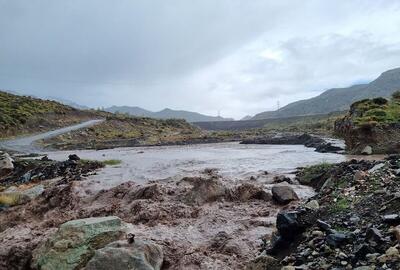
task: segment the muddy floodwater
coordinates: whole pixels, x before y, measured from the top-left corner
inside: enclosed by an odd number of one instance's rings
[[[278,212],[284,209],[292,209],[315,194],[314,190],[310,187],[300,185],[293,181],[284,182],[277,185],[290,185],[300,200],[295,200],[285,205],[280,205],[272,198],[271,190],[274,185],[274,176],[284,174],[292,176],[296,168],[325,162],[330,163],[338,163],[354,157],[337,154],[315,152],[313,148],[309,148],[299,145],[242,145],[238,143],[221,143],[181,146],[172,146],[111,149],[107,150],[57,151],[45,153],[52,159],[64,160],[71,154],[76,154],[83,159],[100,160],[121,160],[120,164],[106,167],[84,177],[78,181],[53,186],[50,180],[47,193],[54,197],[50,200],[38,198],[32,205],[28,204],[21,206],[19,212],[5,212],[2,218],[4,224],[14,224],[0,235],[5,241],[0,242],[0,247],[13,254],[12,250],[7,247],[23,246],[30,250],[27,239],[39,239],[38,235],[45,239],[54,229],[52,224],[59,225],[68,220],[90,217],[105,216],[117,216],[130,224],[130,232],[135,234],[135,239],[150,240],[162,247],[164,254],[164,269],[172,270],[245,269],[246,264],[257,256],[262,245],[272,237]],[[30,220],[15,226],[15,220]],[[51,201],[62,202],[49,207]]]
[[[102,150],[60,151],[47,153],[50,159],[63,160],[71,153],[75,153],[84,159],[105,160],[114,159],[121,160],[121,164],[114,166],[108,166],[96,175],[88,177],[88,181],[96,181],[98,188],[110,188],[127,181],[134,181],[138,183],[145,183],[151,180],[158,180],[188,176],[194,176],[207,168],[217,169],[220,175],[233,181],[254,178],[261,181],[266,180],[277,174],[289,174],[299,167],[325,162],[334,163],[345,161],[348,157],[338,154],[315,152],[313,148],[307,148],[301,145],[243,145],[236,142],[232,143],[204,144],[199,145],[123,148]]]

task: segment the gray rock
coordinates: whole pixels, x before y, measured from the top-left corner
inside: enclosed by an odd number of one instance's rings
[[[365,146],[361,152],[361,154],[366,155],[370,155],[374,152],[373,151],[372,147],[368,145],[369,146]]]
[[[288,186],[273,186],[271,192],[272,190],[273,199],[275,200],[280,204],[286,204],[292,201],[297,200],[299,199],[292,187]]]
[[[84,266],[93,255],[95,250],[103,247],[110,243],[120,239],[126,229],[126,225],[120,218],[113,216],[106,217],[90,218],[70,221],[62,224],[57,232],[33,252],[32,268],[37,269],[47,269],[68,270],[79,269]]]
[[[373,173],[379,170],[385,166],[385,163],[381,163],[374,166],[374,167],[367,171],[370,173]]]
[[[145,241],[136,240],[130,244],[125,241],[120,241],[114,242],[101,249],[95,251],[95,254],[87,264],[84,270],[107,270],[111,269],[116,270],[123,270],[127,269],[134,270],[158,270],[161,268],[163,260],[163,253],[161,247],[153,243]]]

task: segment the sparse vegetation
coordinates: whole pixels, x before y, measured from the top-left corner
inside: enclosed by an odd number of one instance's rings
[[[120,160],[115,159],[111,159],[109,160],[105,160],[101,162],[105,165],[112,166],[113,166],[121,164],[123,162]]]
[[[0,92],[0,138],[49,130],[56,128],[74,124],[93,117],[93,113],[86,111],[80,111],[73,108],[54,101],[47,100],[43,100],[26,96],[15,95],[1,91]]]

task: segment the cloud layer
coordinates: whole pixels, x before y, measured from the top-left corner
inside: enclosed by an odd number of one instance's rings
[[[155,1],[127,1],[86,0],[56,1],[0,0],[0,88],[41,96],[54,96],[93,106],[134,105],[154,110],[167,107],[197,111],[214,115],[220,110],[224,116],[239,117],[275,108],[278,100],[283,105],[295,100],[313,96],[330,87],[345,86],[358,82],[371,80],[387,69],[400,66],[400,4],[396,1],[312,1],[251,1],[241,0]]]

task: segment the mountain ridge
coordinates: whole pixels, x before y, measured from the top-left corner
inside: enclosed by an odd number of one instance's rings
[[[319,95],[310,99],[300,100],[289,104],[276,111],[266,111],[255,115],[252,119],[253,120],[297,116],[302,116],[328,113],[336,111],[343,111],[348,110],[351,104],[356,101],[368,98],[383,97],[390,97],[392,93],[400,89],[400,68],[395,68],[384,72],[377,78],[369,83],[352,85],[348,87],[328,89]]]
[[[160,111],[155,112],[144,109],[140,107],[134,106],[113,106],[103,109],[108,112],[117,113],[117,112],[122,113],[126,113],[133,116],[138,116],[154,118],[159,119],[170,119],[168,118],[184,119],[189,122],[215,121],[227,121],[234,120],[231,118],[225,118],[218,116],[212,116],[201,114],[196,112],[181,110],[175,110],[168,108],[166,108]]]

